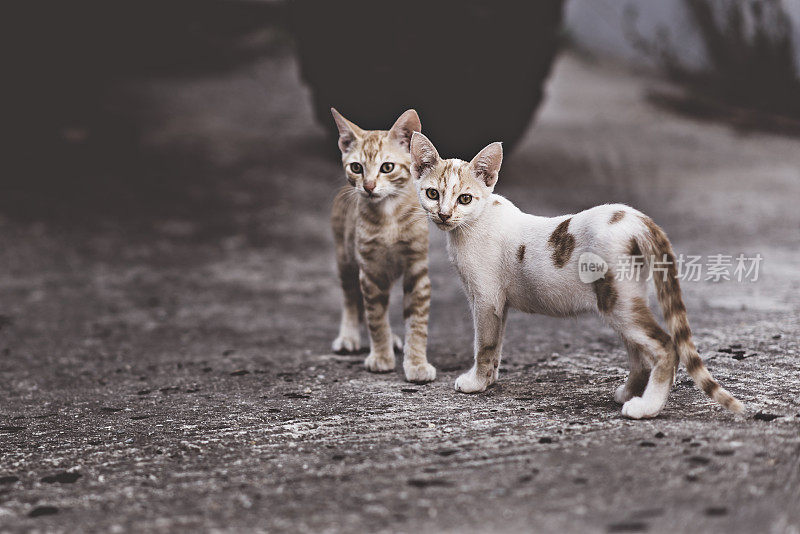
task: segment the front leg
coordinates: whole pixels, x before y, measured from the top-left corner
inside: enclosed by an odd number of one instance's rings
[[[360,288],[359,271],[357,265],[340,261],[338,266],[341,284],[344,295],[344,300],[338,337],[333,341],[332,350],[336,353],[346,353],[357,352],[360,348],[360,321],[363,314],[363,300]]]
[[[475,334],[475,363],[471,370],[458,377],[455,383],[455,389],[460,392],[469,393],[481,392],[497,380],[501,355],[503,333],[507,312],[505,307],[499,310],[495,304],[487,304],[476,301],[473,307],[473,314]]]
[[[423,383],[433,381],[437,375],[434,367],[427,362],[426,352],[431,286],[428,274],[427,260],[423,257],[407,268],[405,273],[403,286],[404,292],[403,314],[405,322],[404,369],[406,379],[410,382]]]
[[[395,359],[393,347],[394,337],[391,331],[388,314],[388,305],[391,286],[391,282],[385,274],[376,274],[365,271],[362,267],[360,274],[360,285],[363,296],[365,313],[370,339],[370,353],[365,361],[365,367],[371,372],[387,372],[393,370],[395,365]]]

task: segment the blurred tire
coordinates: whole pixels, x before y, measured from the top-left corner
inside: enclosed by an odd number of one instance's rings
[[[509,0],[426,1],[410,0],[399,3],[358,0],[329,1],[321,0],[294,0],[290,9],[303,78],[310,87],[316,116],[333,138],[337,133],[328,108],[333,106],[360,126],[369,129],[386,129],[404,109],[414,107],[420,114],[424,130],[444,156],[469,159],[487,143],[498,140],[504,142],[508,151],[521,138],[543,97],[544,85],[558,48],[563,0],[539,0],[528,2]]]

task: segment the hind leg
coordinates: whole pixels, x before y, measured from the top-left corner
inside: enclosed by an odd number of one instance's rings
[[[628,343],[626,343],[630,366],[630,371],[626,382],[618,387],[615,392],[614,398],[617,403],[623,404],[632,398],[642,396],[649,379],[650,373],[650,369],[646,362],[638,346]]]
[[[626,417],[635,419],[656,417],[665,404],[673,382],[677,354],[670,336],[661,328],[644,300],[641,296],[635,296],[628,302],[620,303],[611,314],[611,323],[628,346],[632,346],[643,356],[642,360],[652,365],[642,396],[634,396],[623,403],[622,414]]]
[[[657,416],[660,412],[665,404],[672,385],[672,379],[674,375],[674,365],[664,357],[658,361],[651,371],[646,387],[641,397],[633,397],[623,404],[622,415],[633,419],[650,418]]]

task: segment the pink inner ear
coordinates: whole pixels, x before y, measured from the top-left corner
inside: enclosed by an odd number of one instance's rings
[[[419,169],[420,173],[425,169],[429,168],[434,166],[435,160],[435,156],[426,146],[417,151],[417,154],[413,155],[414,165]]]
[[[407,148],[410,146],[410,142],[413,131],[404,128],[398,133],[397,138],[398,142]]]
[[[487,178],[492,174],[491,167],[492,167],[491,162],[488,158],[481,158],[474,166],[477,175],[482,178]]]
[[[498,148],[498,144],[494,143],[485,148],[475,157],[471,163],[477,177],[481,179],[489,188],[496,182],[498,173],[502,162],[502,150]]]
[[[355,139],[352,133],[348,132],[342,132],[339,137],[338,144],[339,147],[342,152],[346,152],[351,146]]]
[[[474,166],[476,176],[485,183],[487,187],[491,187],[496,182],[497,172],[493,163],[489,158],[481,158]]]
[[[411,139],[415,130],[410,129],[406,127],[402,127],[397,129],[392,132],[392,136],[397,140],[397,142],[406,148],[410,148]]]
[[[431,142],[422,133],[412,134],[412,138],[413,142],[411,147],[412,165],[418,171],[417,178],[428,168],[432,168],[439,161],[439,157],[438,153]]]

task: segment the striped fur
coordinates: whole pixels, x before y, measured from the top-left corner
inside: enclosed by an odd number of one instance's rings
[[[679,361],[683,364],[697,386],[711,398],[727,409],[740,414],[744,407],[714,379],[704,364],[694,344],[678,277],[674,252],[666,235],[660,227],[648,217],[642,215],[641,220],[647,228],[647,233],[640,239],[639,244],[644,253],[645,259],[654,258],[658,261],[666,261],[666,273],[657,272],[652,274],[660,307],[675,347]]]
[[[339,334],[331,346],[335,352],[357,352],[360,348],[360,319],[365,316],[370,339],[370,352],[365,361],[366,369],[375,372],[393,371],[395,364],[394,350],[402,348],[404,355],[404,368],[406,379],[413,382],[427,382],[435,379],[436,371],[427,361],[426,350],[431,285],[428,275],[428,235],[427,222],[418,205],[410,174],[409,141],[412,133],[420,129],[419,118],[414,110],[406,111],[389,131],[364,131],[332,109],[340,134],[339,144],[348,185],[342,188],[334,201],[331,220],[335,240],[337,264],[344,298]],[[405,325],[405,344],[390,330],[388,310],[390,290],[394,282],[403,277],[403,314]]]

